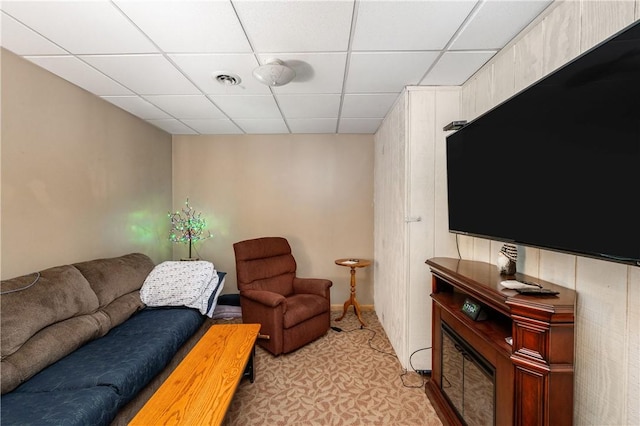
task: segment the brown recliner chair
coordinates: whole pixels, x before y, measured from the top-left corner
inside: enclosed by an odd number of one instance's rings
[[[236,259],[237,285],[239,289],[243,323],[261,323],[260,335],[269,335],[269,339],[258,339],[258,344],[274,355],[291,352],[326,334],[330,325],[330,289],[332,282],[326,279],[296,277],[296,262],[291,252],[291,248],[286,238],[276,237],[264,237],[238,242],[233,245]]]

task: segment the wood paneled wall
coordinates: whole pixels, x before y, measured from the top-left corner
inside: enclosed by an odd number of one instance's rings
[[[577,290],[578,300],[576,326],[574,423],[582,425],[640,425],[640,301],[640,268],[532,248],[519,247],[518,271]],[[640,18],[640,1],[577,1],[558,1],[463,86],[461,107],[464,119],[471,120]],[[496,263],[496,256],[502,243],[472,237],[460,237],[460,248],[463,258]]]
[[[460,87],[407,87],[385,119],[376,136],[374,183],[374,206],[375,309],[404,368],[431,369],[431,301],[429,297],[431,278],[425,261],[432,256],[456,256],[455,237],[447,230],[446,195],[446,159],[444,126],[459,116]]]

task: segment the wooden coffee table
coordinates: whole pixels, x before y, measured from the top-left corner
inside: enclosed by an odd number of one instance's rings
[[[216,324],[211,327],[132,420],[129,425],[147,426],[152,425],[219,425],[223,420],[238,385],[245,372],[253,379],[253,357],[255,344],[260,328],[260,324]]]

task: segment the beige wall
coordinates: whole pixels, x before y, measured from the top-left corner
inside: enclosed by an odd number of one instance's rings
[[[232,244],[242,239],[266,235],[282,235],[289,239],[297,259],[300,276],[326,277],[334,281],[331,303],[342,304],[349,296],[349,270],[333,263],[339,257],[371,258],[373,253],[373,135],[293,135],[196,137],[176,136],[171,151],[171,136],[7,51],[2,50],[1,243],[1,275],[3,279],[66,263],[139,251],[149,254],[155,262],[186,256],[186,247],[169,244],[167,212],[181,208],[186,198],[208,219],[215,238],[203,242],[196,247],[201,257],[212,260],[218,269],[227,271],[229,275],[225,293],[237,292]],[[373,272],[368,268],[358,271],[358,299],[361,304],[373,304]],[[176,168],[172,175],[172,154]]]
[[[577,290],[574,397],[574,423],[580,425],[640,425],[640,303],[640,268],[620,264],[525,247],[519,247],[518,271]],[[557,1],[554,8],[493,59],[464,86],[461,107],[463,113],[460,119],[472,119],[640,18],[640,1]],[[460,250],[463,258],[496,263],[496,256],[502,243],[482,239],[460,236]]]
[[[3,49],[1,59],[2,120],[1,135],[1,276],[5,279],[62,264],[141,251],[157,262],[171,257],[171,247],[167,240],[168,227],[166,213],[171,206],[171,136],[100,99]]]
[[[335,259],[347,257],[371,258],[373,253],[373,135],[236,135],[230,136],[173,136],[173,187],[174,210],[180,209],[188,196],[191,205],[207,219],[214,238],[200,243],[197,247],[200,258],[212,261],[217,269],[229,273],[224,293],[237,293],[233,243],[245,239],[266,236],[283,236],[289,240],[298,264],[298,275],[331,279],[334,283],[331,296],[333,304],[342,304],[349,296],[349,269],[335,265]],[[373,304],[372,270],[367,268],[357,271],[357,299],[362,304]],[[174,258],[187,257],[186,246],[175,246]]]

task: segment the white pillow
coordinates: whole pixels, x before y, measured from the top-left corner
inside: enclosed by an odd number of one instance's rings
[[[212,263],[207,261],[166,261],[156,265],[146,279],[140,291],[141,300],[148,306],[185,306],[197,309],[203,314],[207,314],[208,301],[214,290],[218,290],[218,276]]]

